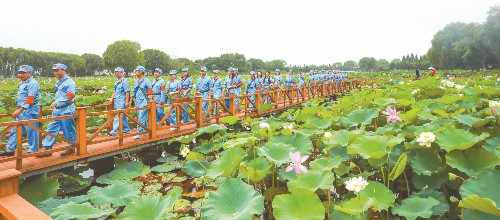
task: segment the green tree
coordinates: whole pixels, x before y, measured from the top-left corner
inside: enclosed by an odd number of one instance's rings
[[[488,46],[492,54],[496,57],[498,63],[499,60],[500,62],[500,6],[494,6],[489,9],[488,14],[486,21],[484,25],[485,29],[485,36],[484,36]]]
[[[286,63],[286,61],[282,60],[271,60],[273,61],[269,61],[265,62],[266,70],[268,70],[272,72],[276,69],[280,69],[281,70],[285,69]]]
[[[154,49],[147,49],[140,52],[144,58],[145,59],[145,63],[144,67],[146,68],[148,72],[152,72],[156,68],[161,68],[161,69],[166,71],[171,68],[171,60],[169,55],[162,51]]]
[[[127,40],[121,40],[113,43],[108,46],[102,57],[103,57],[104,66],[109,69],[113,69],[118,66],[122,67],[128,72],[132,72],[136,66],[144,63],[144,56],[140,53],[141,47],[139,43]]]
[[[358,63],[356,61],[350,60],[349,61],[345,61],[343,65],[343,70],[350,71],[354,71],[358,69]]]
[[[102,59],[99,55],[87,53],[84,54],[80,56],[85,59],[85,71],[87,74],[85,75],[95,75],[93,74],[97,71],[101,71],[104,68]]]
[[[253,71],[257,71],[259,70],[264,71],[266,67],[265,64],[265,62],[260,59],[251,58],[251,59],[247,60],[251,63],[252,69]]]
[[[392,71],[393,70],[401,69],[401,60],[399,59],[393,59],[390,63],[389,67]]]
[[[362,57],[358,63],[359,67],[362,71],[372,71],[376,69],[377,61],[375,58],[371,57],[363,57],[363,59]]]
[[[377,71],[388,71],[389,69],[390,64],[389,63],[386,59],[381,59],[377,61],[376,68]]]

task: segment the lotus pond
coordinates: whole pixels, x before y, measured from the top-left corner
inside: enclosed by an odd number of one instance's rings
[[[479,76],[474,78],[436,78],[394,80],[389,78],[378,80],[368,87],[356,90],[335,99],[317,99],[279,114],[256,119],[223,118],[227,125],[213,125],[199,129],[195,133],[170,140],[169,144],[69,169],[29,178],[21,183],[21,192],[24,197],[55,219],[285,219],[496,219],[500,216],[500,192],[497,188],[500,181],[500,132],[498,119],[500,91],[498,77]]]

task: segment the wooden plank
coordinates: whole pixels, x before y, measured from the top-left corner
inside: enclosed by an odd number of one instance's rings
[[[0,213],[3,217],[7,219],[30,220],[36,219],[37,220],[49,220],[53,218],[51,218],[41,211],[17,194],[14,194],[0,198]]]

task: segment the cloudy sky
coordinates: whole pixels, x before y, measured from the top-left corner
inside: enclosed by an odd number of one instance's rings
[[[62,52],[79,54],[90,53],[101,55],[109,44],[117,40],[125,39],[139,42],[143,49],[159,49],[174,57],[184,57],[194,60],[227,53],[242,53],[248,58],[259,58],[265,61],[276,59],[284,59],[290,64],[322,64],[352,60],[356,61],[365,56],[391,60],[410,53],[422,55],[430,48],[433,35],[447,24],[453,22],[485,22],[489,7],[500,4],[500,0],[331,0],[282,0],[175,0],[135,0],[46,0],[42,1],[6,0],[0,5],[0,47],[24,48],[32,50]]]

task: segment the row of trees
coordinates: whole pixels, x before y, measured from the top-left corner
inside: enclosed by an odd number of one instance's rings
[[[429,57],[432,64],[439,68],[450,69],[460,68],[464,69],[481,68],[487,68],[496,64],[500,61],[500,6],[494,6],[489,9],[487,18],[484,23],[469,23],[455,22],[447,25],[441,30],[435,34],[432,40],[432,46],[428,52]]]
[[[483,24],[473,23],[468,24],[457,22],[449,24],[437,33],[432,40],[432,46],[426,55],[420,56],[412,54],[403,56],[402,59],[394,59],[390,62],[384,58],[378,60],[373,57],[363,57],[357,62],[352,60],[322,65],[304,65],[288,66],[285,60],[264,61],[260,59],[252,58],[247,60],[243,54],[235,53],[222,54],[218,57],[211,57],[193,61],[186,58],[179,58],[173,59],[165,52],[155,49],[148,49],[142,50],[139,43],[127,40],[116,41],[108,46],[102,57],[95,54],[86,54],[80,55],[50,52],[42,52],[20,49],[0,47],[0,75],[7,77],[16,75],[18,65],[27,64],[34,66],[38,74],[46,76],[51,75],[51,67],[53,63],[61,62],[67,64],[70,73],[82,76],[101,73],[105,70],[111,70],[117,66],[123,66],[127,72],[131,72],[137,64],[143,64],[149,72],[158,67],[166,70],[175,69],[179,70],[184,67],[197,71],[200,66],[205,66],[210,69],[224,70],[230,66],[237,67],[243,72],[262,70],[289,69],[296,71],[300,68],[307,72],[311,70],[327,70],[331,69],[351,71],[376,71],[405,70],[432,66],[442,69],[457,69],[486,68],[490,65],[498,64],[500,57],[500,7],[496,6],[489,9],[487,19]]]

